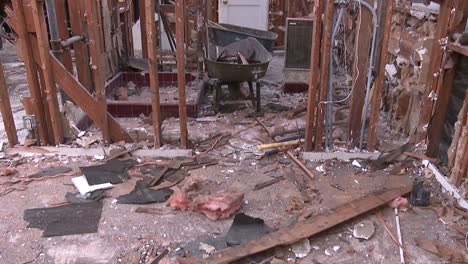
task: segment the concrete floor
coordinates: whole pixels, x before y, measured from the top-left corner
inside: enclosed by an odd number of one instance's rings
[[[54,263],[58,264],[79,263],[138,263],[138,259],[143,259],[150,248],[170,247],[173,251],[182,243],[225,235],[233,220],[211,221],[199,213],[175,211],[165,204],[148,205],[162,210],[162,215],[151,215],[135,213],[136,205],[113,204],[113,199],[132,190],[137,179],[133,177],[108,192],[109,198],[104,199],[104,205],[98,233],[48,238],[41,238],[41,230],[28,228],[23,218],[24,209],[53,206],[65,201],[65,193],[75,191],[69,176],[51,180],[29,183],[23,191],[18,190],[0,197],[0,255],[0,263]],[[236,112],[220,114],[217,122],[199,122],[191,119],[189,126],[192,140],[208,137],[210,133],[220,133],[246,130],[230,137],[229,144],[211,151],[208,155],[219,160],[221,164],[193,171],[185,178],[198,177],[207,178],[217,183],[220,189],[241,191],[245,193],[245,202],[241,211],[249,215],[264,219],[269,226],[276,228],[285,227],[295,222],[306,212],[312,212],[312,216],[326,211],[376,190],[397,186],[402,182],[410,182],[417,174],[418,163],[402,175],[392,176],[385,171],[365,172],[345,162],[330,162],[326,163],[327,173],[323,174],[313,169],[321,163],[306,164],[317,176],[312,182],[288,159],[284,158],[261,161],[256,158],[256,146],[267,138],[261,127],[253,125],[255,120],[244,117],[253,110],[246,108]],[[396,235],[395,220],[392,209],[384,207],[334,228],[310,239],[312,250],[301,263],[400,263],[398,249],[374,214],[380,212],[392,232]],[[450,245],[459,245],[464,237],[446,225],[432,209],[412,208],[400,214],[403,237],[408,263],[445,263],[437,257],[417,247],[414,238],[421,236],[438,240]],[[68,166],[77,170],[79,166],[100,163],[91,158],[48,157],[38,154],[22,158],[16,168],[19,173],[12,177],[0,177],[0,182],[11,179],[25,177],[41,169],[56,165]],[[19,99],[28,93],[23,65],[14,58],[14,54],[8,49],[0,52],[5,65],[8,84],[16,119],[24,115]],[[351,236],[353,225],[365,220],[371,221],[376,229],[374,236],[369,240],[362,242]],[[298,98],[305,100],[301,94],[278,98],[275,94],[281,94],[279,87],[273,86],[267,89],[265,102],[281,102],[294,107]],[[290,120],[281,115],[267,114],[265,118],[274,117],[265,123],[272,128],[281,125],[290,128],[304,125],[304,117]],[[253,191],[253,186],[270,178],[272,168],[285,175],[285,180],[259,191]],[[275,252],[276,256],[299,263],[286,245]],[[434,184],[433,206],[437,208],[439,203],[448,199],[438,191],[438,187]],[[177,119],[166,120],[166,131],[177,133]],[[7,187],[0,185],[0,191]]]

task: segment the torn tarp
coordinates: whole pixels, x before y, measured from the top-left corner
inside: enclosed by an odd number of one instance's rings
[[[226,236],[226,241],[227,245],[232,246],[240,245],[245,243],[251,240],[255,240],[259,238],[265,234],[271,232],[273,229],[265,224],[264,220],[260,218],[254,218],[243,213],[240,213],[235,216],[233,223],[228,232]]]
[[[39,178],[49,176],[54,176],[60,174],[67,173],[71,171],[72,171],[72,169],[67,167],[51,167],[49,168],[43,169],[29,176],[29,178]]]
[[[128,170],[138,163],[137,161],[132,159],[122,160],[115,159],[111,160],[104,164],[95,166],[83,167],[80,168],[87,180],[90,185],[104,184],[105,183],[118,184],[129,178]]]
[[[134,190],[128,194],[117,197],[117,203],[122,204],[142,204],[155,203],[159,203],[167,201],[172,194],[174,190],[168,189],[155,190],[146,188],[147,189],[140,189]]]
[[[24,215],[23,219],[29,223],[28,228],[37,228],[43,230],[43,237],[61,236],[68,235],[91,233],[97,232],[102,210],[102,202],[93,202],[91,203],[70,204],[62,206],[47,208],[28,209],[24,211]]]

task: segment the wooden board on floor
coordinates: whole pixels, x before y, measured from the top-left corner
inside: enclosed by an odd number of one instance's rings
[[[258,253],[277,246],[291,244],[301,240],[301,239],[308,238],[346,221],[381,206],[386,204],[396,198],[403,195],[408,194],[411,190],[411,185],[396,189],[391,189],[373,193],[340,206],[326,213],[315,216],[286,228],[265,235],[258,240],[254,240],[239,246],[229,248],[221,251],[206,259],[200,261],[207,264],[218,264],[231,263],[242,258]]]

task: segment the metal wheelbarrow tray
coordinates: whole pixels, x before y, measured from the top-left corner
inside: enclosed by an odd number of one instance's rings
[[[270,62],[272,58],[271,54],[254,38],[248,38],[224,47],[213,45],[208,46],[208,56],[205,60],[205,66],[209,77],[213,79],[217,79],[215,99],[215,110],[219,105],[221,84],[232,84],[244,82],[248,82],[251,94],[252,101],[257,107],[257,112],[260,112],[260,84],[259,79],[265,76]],[[242,64],[219,61],[220,58],[230,58],[239,56],[240,53],[249,64]],[[253,86],[252,82],[256,82],[257,84],[255,98],[253,95]]]
[[[258,40],[267,50],[271,50],[273,46],[273,42],[278,38],[278,34],[272,32],[260,30],[228,24],[209,22],[208,29],[208,33],[210,42],[216,45],[221,46],[226,46],[233,43],[246,38],[252,37]]]
[[[267,70],[272,57],[268,51],[254,38],[248,38],[224,47],[220,47],[215,45],[210,45],[208,51],[208,58],[205,58],[205,64],[209,77],[212,78],[218,79],[224,82],[254,82],[265,76]],[[220,55],[224,54],[228,56],[236,56],[238,52],[244,55],[248,61],[252,61],[252,63],[246,64],[236,64],[218,61],[217,61]],[[251,54],[250,58],[247,54]]]

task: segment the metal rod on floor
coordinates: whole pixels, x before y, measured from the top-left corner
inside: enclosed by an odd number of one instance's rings
[[[404,252],[403,247],[402,237],[400,224],[398,208],[395,208],[394,210],[396,218],[396,223],[398,239],[399,245],[400,243],[399,249],[401,264],[405,264]]]

